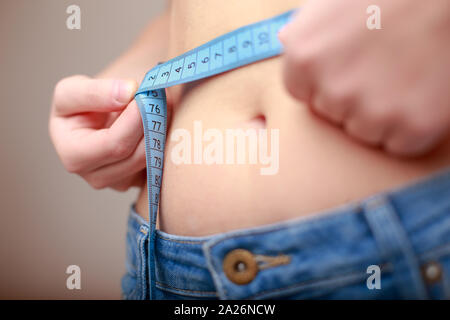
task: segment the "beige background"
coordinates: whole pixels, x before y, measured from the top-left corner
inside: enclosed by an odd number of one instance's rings
[[[1,0],[0,5],[0,91],[1,95],[0,134],[1,149],[0,156],[0,299],[23,298],[52,298],[63,299],[120,298],[120,278],[124,270],[125,249],[124,245],[125,227],[128,207],[136,195],[136,190],[123,194],[110,191],[94,191],[78,177],[65,172],[54,151],[47,134],[47,122],[52,91],[56,82],[61,78],[75,73],[93,75],[98,72],[129,46],[142,27],[163,8],[164,0]],[[66,290],[66,267],[72,264],[81,266],[82,290]],[[66,25],[66,7],[74,3],[81,7],[81,30],[67,30]]]

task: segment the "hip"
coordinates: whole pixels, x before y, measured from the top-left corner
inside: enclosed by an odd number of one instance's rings
[[[312,216],[294,219],[274,224],[201,237],[172,235],[157,229],[155,258],[156,270],[157,298],[162,299],[371,299],[450,299],[450,171],[445,171],[410,186],[374,195],[368,198]],[[148,223],[132,211],[129,221],[127,239],[127,272],[122,281],[125,299],[145,299],[148,294]]]

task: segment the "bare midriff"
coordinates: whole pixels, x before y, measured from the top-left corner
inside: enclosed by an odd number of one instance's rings
[[[171,112],[169,129],[167,138],[160,208],[157,227],[165,232],[178,235],[201,236],[268,224],[304,216],[310,216],[343,204],[355,201],[379,192],[404,185],[426,176],[450,165],[450,137],[430,153],[419,158],[401,158],[390,155],[381,149],[365,146],[347,136],[341,129],[319,118],[309,110],[307,106],[290,97],[283,86],[282,75],[282,57],[269,59],[202,81],[191,87],[169,89],[169,95],[179,96]],[[170,57],[174,57],[211,39],[241,26],[273,16],[298,6],[300,1],[271,0],[221,1],[204,0],[174,1],[171,5]],[[261,163],[227,164],[176,164],[170,155],[179,142],[171,140],[171,135],[178,129],[186,129],[194,140],[194,122],[201,123],[203,133],[209,129],[214,129],[224,133],[228,129],[267,129],[269,141],[271,129],[279,129],[279,164],[276,174],[262,175],[261,169],[269,166]],[[140,194],[136,204],[137,212],[148,221],[147,186]],[[204,141],[203,149],[209,144]]]

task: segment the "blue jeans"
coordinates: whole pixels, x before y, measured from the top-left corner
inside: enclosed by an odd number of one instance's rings
[[[375,195],[364,200],[311,216],[258,227],[202,237],[192,237],[172,235],[157,230],[155,251],[157,299],[441,299],[450,298],[450,170],[434,175],[407,187]],[[148,223],[132,210],[128,224],[126,273],[122,280],[123,297],[127,299],[148,299],[148,251],[149,231]]]

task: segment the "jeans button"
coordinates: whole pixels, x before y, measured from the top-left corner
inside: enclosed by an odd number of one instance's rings
[[[252,281],[256,276],[258,272],[258,266],[256,261],[253,255],[250,251],[243,249],[236,249],[227,253],[223,261],[223,269],[225,274],[230,281],[234,283],[239,285],[243,285],[248,283]]]
[[[427,284],[432,284],[436,283],[440,281],[442,277],[442,268],[440,264],[436,262],[432,261],[433,262],[429,262],[422,266],[422,275],[424,279]]]

